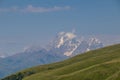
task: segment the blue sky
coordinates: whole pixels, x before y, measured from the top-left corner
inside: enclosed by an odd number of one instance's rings
[[[113,37],[117,39],[120,37],[120,1],[118,0],[58,0],[9,0],[0,0],[0,53],[15,53],[21,51],[25,46],[34,45],[43,45],[49,42],[58,32],[65,31],[71,31],[75,29],[77,34],[80,35],[94,35],[99,36],[97,35],[108,36],[111,40]],[[105,39],[101,38],[104,40],[108,39],[105,36]]]

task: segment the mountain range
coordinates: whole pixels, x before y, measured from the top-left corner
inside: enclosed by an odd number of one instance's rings
[[[120,48],[120,44],[115,45],[111,46],[110,46],[103,48],[87,52],[86,52],[83,54],[78,55],[66,60],[59,62],[50,64],[42,65],[41,65],[27,69],[23,70],[2,79],[0,80],[119,80],[120,78]]]
[[[11,74],[12,73],[16,72],[23,69],[28,68],[39,65],[51,63],[56,62],[67,59],[68,58],[72,57],[78,54],[81,54],[85,52],[89,52],[88,51],[96,49],[101,48],[104,46],[102,42],[100,42],[100,40],[96,38],[91,38],[87,40],[85,39],[79,38],[76,34],[69,32],[62,32],[58,33],[54,40],[48,45],[50,46],[46,46],[46,48],[35,47],[31,47],[24,50],[23,52],[19,53],[16,54],[11,56],[5,57],[1,57],[0,60],[0,78],[4,77]]]

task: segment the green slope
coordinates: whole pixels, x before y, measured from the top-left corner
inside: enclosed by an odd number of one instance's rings
[[[120,80],[120,44],[112,46],[111,46],[96,50],[88,52],[84,54],[79,55],[67,60],[61,62],[45,65],[34,67],[20,72],[15,74],[15,75],[10,76],[3,79],[1,80]]]

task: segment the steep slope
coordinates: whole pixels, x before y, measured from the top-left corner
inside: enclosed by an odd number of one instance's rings
[[[51,64],[39,66],[35,67],[22,71],[10,76],[3,79],[1,80],[119,80],[120,78],[120,44],[112,46],[111,46],[96,50],[88,52],[84,54],[79,55],[72,58],[64,61]]]

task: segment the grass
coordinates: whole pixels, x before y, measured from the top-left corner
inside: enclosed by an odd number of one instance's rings
[[[64,61],[51,64],[43,65],[27,69],[20,72],[18,73],[22,73],[24,76],[22,80],[119,80],[120,78],[120,44],[112,46],[111,46],[96,50],[91,51],[80,55],[78,55],[74,57]],[[29,75],[25,75],[29,72],[33,72],[33,73]],[[11,80],[6,78],[5,78],[2,80]],[[17,72],[16,75],[18,74]],[[11,77],[10,75],[9,78]]]

